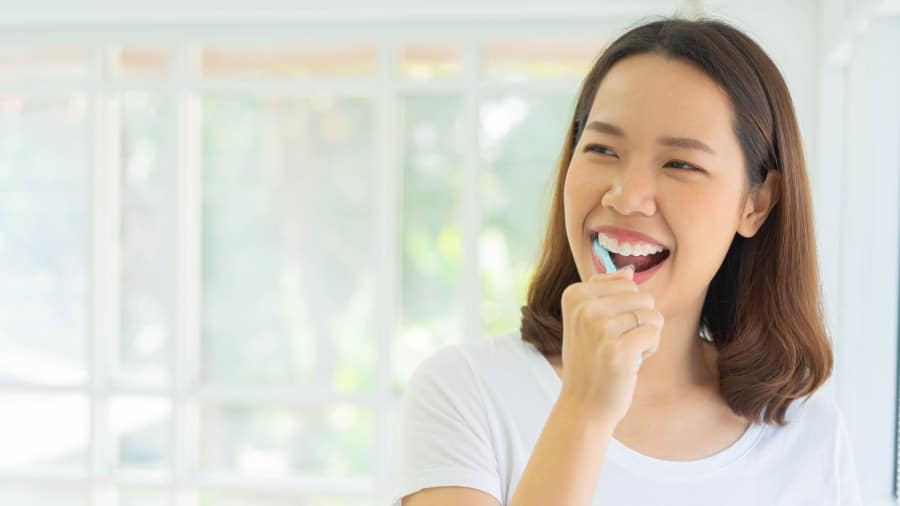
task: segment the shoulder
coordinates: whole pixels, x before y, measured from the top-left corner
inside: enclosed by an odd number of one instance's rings
[[[809,471],[831,473],[829,469],[833,464],[842,428],[841,413],[830,389],[820,388],[808,396],[796,399],[789,405],[785,417],[786,425],[774,423],[764,425],[760,432],[761,436],[756,445],[761,459],[764,455],[769,466],[776,465],[771,462],[787,460],[792,462],[799,458],[815,464]]]
[[[462,344],[449,344],[433,352],[424,359],[419,364],[413,371],[409,379],[409,385],[415,385],[424,382],[432,381],[438,378],[453,375],[459,376],[461,371],[466,367],[465,355],[461,350]]]
[[[433,353],[421,362],[410,376],[403,394],[404,405],[409,409],[431,411],[442,408],[464,413],[499,411],[504,412],[516,407],[518,402],[513,402],[524,389],[540,387],[534,372],[534,358],[528,354],[540,353],[531,345],[521,340],[516,332],[446,346]]]
[[[772,425],[770,435],[781,449],[792,448],[800,454],[806,454],[815,453],[828,460],[840,443],[841,434],[845,431],[842,412],[833,392],[828,386],[820,388],[809,396],[794,400],[788,408],[785,416],[786,426]]]
[[[799,455],[808,455],[806,462],[810,464],[817,463],[820,475],[829,477],[827,482],[832,496],[838,498],[835,504],[848,505],[862,505],[852,446],[843,411],[832,389],[824,386],[812,394],[806,402],[796,407],[793,412],[797,425],[793,430],[802,436],[797,438],[804,443],[791,453],[792,459]]]
[[[420,363],[410,377],[409,388],[426,384],[441,383],[448,387],[469,385],[474,381],[483,381],[495,371],[502,370],[508,374],[520,366],[524,353],[529,353],[528,344],[520,340],[517,332],[487,338],[448,345],[434,352]]]
[[[467,487],[482,490],[501,501],[503,486],[500,471],[505,462],[498,455],[502,437],[491,417],[491,406],[487,401],[485,381],[482,377],[486,354],[496,353],[496,343],[480,340],[448,345],[434,352],[422,361],[411,374],[405,389],[396,426],[391,429],[396,458],[393,468],[395,506],[399,503],[400,498],[422,489],[443,486]]]
[[[812,426],[836,430],[842,421],[842,412],[830,387],[827,385],[820,388],[808,396],[796,400],[790,405],[786,414],[786,419],[790,422],[795,422],[808,427]]]

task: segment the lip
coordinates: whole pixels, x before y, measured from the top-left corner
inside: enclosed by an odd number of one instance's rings
[[[592,232],[598,233],[602,233],[615,239],[620,242],[622,241],[631,242],[640,242],[658,246],[670,250],[672,249],[668,246],[648,235],[635,231],[613,226],[599,226],[601,227],[591,228]],[[591,238],[593,241],[593,236]]]

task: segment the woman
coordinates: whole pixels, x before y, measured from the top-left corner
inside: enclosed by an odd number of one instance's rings
[[[404,396],[392,501],[405,506],[658,505],[861,505],[853,459],[841,412],[828,391],[816,392],[831,375],[833,357],[823,318],[813,227],[812,204],[798,126],[789,92],[776,66],[750,38],[722,21],[665,19],[633,28],[604,50],[582,85],[559,165],[548,229],[518,333],[446,347],[418,366]],[[606,250],[618,270],[608,272],[602,260]]]

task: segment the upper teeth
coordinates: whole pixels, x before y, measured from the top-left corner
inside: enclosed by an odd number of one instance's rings
[[[658,246],[645,243],[637,243],[619,242],[614,238],[602,234],[598,234],[598,243],[611,252],[627,256],[644,256],[661,252],[665,250],[665,248]]]

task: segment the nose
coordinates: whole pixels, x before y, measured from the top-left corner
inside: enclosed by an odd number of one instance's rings
[[[634,168],[629,168],[622,171],[620,177],[613,182],[602,198],[601,203],[604,207],[612,208],[622,215],[630,215],[636,213],[651,217],[656,211],[654,182],[650,171],[646,171]]]

